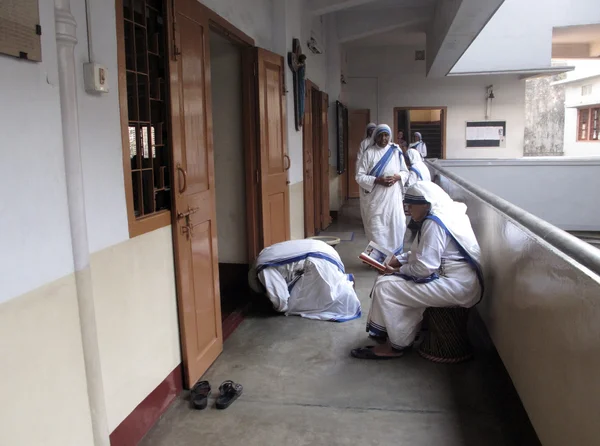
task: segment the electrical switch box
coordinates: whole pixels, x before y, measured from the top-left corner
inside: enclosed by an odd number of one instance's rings
[[[86,63],[84,66],[84,78],[85,90],[89,93],[109,93],[108,82],[108,72],[105,66],[96,63]]]

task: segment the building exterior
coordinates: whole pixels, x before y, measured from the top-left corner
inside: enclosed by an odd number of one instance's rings
[[[394,106],[447,106],[446,158],[514,158],[522,154],[524,115],[524,81],[510,69],[546,69],[544,65],[528,66],[530,58],[501,48],[485,51],[501,0],[423,1],[263,0],[143,1],[59,0],[38,2],[42,61],[37,63],[0,55],[2,161],[0,216],[0,376],[5,385],[4,400],[14,402],[0,407],[0,445],[108,445],[134,425],[147,430],[178,392],[199,377],[221,351],[223,338],[219,298],[219,255],[233,264],[250,259],[264,244],[305,237],[305,188],[306,142],[294,124],[293,77],[286,60],[294,37],[299,39],[307,56],[306,75],[318,88],[328,107],[320,107],[331,154],[320,172],[328,179],[329,209],[338,211],[344,201],[343,177],[336,174],[336,100],[355,108],[369,108],[376,121],[392,123]],[[465,120],[484,120],[486,86],[494,85],[493,118],[507,121],[505,149],[467,149],[464,144]],[[84,84],[84,64],[90,61],[104,66],[109,92],[87,93]],[[485,66],[491,55],[518,55],[523,64]],[[245,202],[246,235],[238,223],[243,212],[229,215],[224,204]],[[218,192],[213,190],[228,177],[247,186]],[[160,399],[149,418],[138,415],[155,397]],[[31,427],[32,400],[23,397],[25,388],[36,404],[36,430]],[[228,103],[229,86],[238,87],[237,108]],[[547,38],[544,29],[527,28],[539,42]],[[524,30],[522,26],[505,26],[497,42],[503,42],[507,30]],[[591,1],[576,9],[590,19]],[[305,43],[314,37],[318,53],[309,52]],[[226,169],[233,162],[244,162],[244,177],[239,169]],[[238,146],[235,161],[223,147]],[[426,60],[414,60],[416,51],[426,50]],[[384,33],[385,29],[400,35],[401,43]],[[221,47],[211,32],[228,39]],[[237,66],[237,76],[226,77],[229,68]],[[228,120],[237,127],[226,138]],[[236,44],[237,53],[223,48]]]

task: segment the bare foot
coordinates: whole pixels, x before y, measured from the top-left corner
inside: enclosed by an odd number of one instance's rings
[[[377,356],[381,356],[398,357],[403,355],[404,353],[403,351],[399,351],[394,349],[393,348],[389,343],[389,342],[384,343],[386,344],[382,344],[374,346],[373,351]]]

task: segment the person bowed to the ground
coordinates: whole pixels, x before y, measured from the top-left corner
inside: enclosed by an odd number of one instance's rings
[[[411,346],[419,330],[424,311],[428,307],[471,307],[478,303],[483,294],[483,279],[481,265],[481,252],[463,203],[455,202],[434,182],[420,181],[407,190],[405,199],[413,219],[423,224],[409,251],[394,259],[387,266],[386,275],[382,275],[377,279],[372,292],[372,303],[367,324],[368,334],[383,343],[352,350],[352,356],[363,359],[384,359],[401,357],[405,349]]]
[[[283,242],[275,244],[262,250],[249,273],[249,285],[255,292],[267,295],[276,311],[290,315],[298,315],[306,318],[339,322],[349,321],[361,316],[361,306],[354,289],[354,278],[345,272],[341,258],[334,248],[319,240],[304,239]]]
[[[407,179],[409,174],[401,149],[391,141],[391,130],[388,125],[382,124],[377,126],[373,134],[371,144],[361,157],[357,171],[356,180],[362,190],[361,197],[361,207],[366,235],[369,240],[392,252],[401,252],[406,226],[403,204],[403,185]]]

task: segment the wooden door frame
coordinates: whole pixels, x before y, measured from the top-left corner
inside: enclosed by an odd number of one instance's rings
[[[446,159],[446,138],[447,110],[447,106],[404,106],[400,107],[393,107],[394,123],[394,136],[393,134],[394,142],[399,130],[398,115],[397,111],[406,110],[444,110],[443,119],[441,123],[442,141],[442,159]],[[405,135],[405,137],[408,136],[407,142],[410,141],[410,135]]]
[[[302,146],[303,152],[303,180],[304,184],[303,191],[304,215],[304,234],[306,238],[312,232],[316,232],[315,222],[316,214],[313,214],[312,220],[308,218],[310,214],[305,211],[310,207],[316,213],[316,209],[314,197],[316,193],[314,186],[315,182],[315,168],[314,143],[315,141],[314,126],[313,122],[315,118],[313,115],[314,107],[311,107],[311,120],[310,139],[312,159],[312,174],[313,200],[309,204],[307,189],[309,186],[307,159],[305,155],[308,151],[308,140],[304,136],[304,127],[306,123],[305,121],[303,125],[303,142]],[[307,95],[312,95],[313,90],[320,91],[318,85],[306,78],[305,83],[305,91]],[[310,102],[312,106],[313,101],[311,96]],[[308,231],[310,227],[314,231]]]

